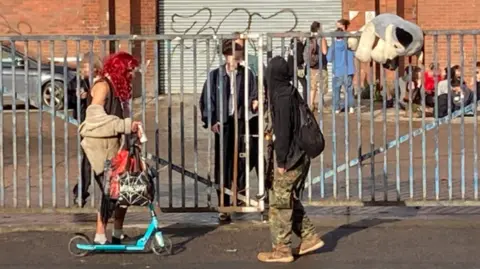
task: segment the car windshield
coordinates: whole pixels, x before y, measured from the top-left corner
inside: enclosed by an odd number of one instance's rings
[[[1,58],[2,66],[4,67],[11,66],[12,61],[11,50],[9,47],[3,46],[2,47],[1,54]],[[15,61],[25,60],[24,59],[25,55],[24,54],[17,51],[15,51]],[[30,62],[30,65],[36,65],[37,62],[33,59],[31,57],[27,57],[27,58]]]

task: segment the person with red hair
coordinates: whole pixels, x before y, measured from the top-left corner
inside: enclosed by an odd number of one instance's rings
[[[131,83],[139,63],[133,56],[125,52],[119,52],[110,56],[104,60],[103,68],[100,72],[100,76],[95,82],[87,97],[87,105],[85,121],[79,127],[80,134],[83,138],[81,145],[91,165],[95,175],[95,179],[103,192],[102,180],[105,161],[110,160],[116,156],[119,151],[124,135],[128,135],[132,133],[137,132],[140,122],[133,121],[129,117],[128,102],[132,95],[132,87]],[[127,209],[118,207],[110,209],[109,216],[114,209],[115,216],[114,229],[112,239],[112,244],[120,244],[123,233],[123,223]],[[98,244],[103,244],[107,243],[107,239],[105,235],[106,227],[106,223],[102,214],[98,211],[96,231],[94,242]]]

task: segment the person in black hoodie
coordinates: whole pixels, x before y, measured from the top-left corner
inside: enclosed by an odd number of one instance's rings
[[[302,255],[312,252],[322,247],[324,243],[316,233],[316,228],[307,216],[301,202],[300,197],[310,165],[310,159],[295,141],[297,131],[300,126],[300,113],[293,98],[302,98],[292,95],[298,90],[291,85],[291,79],[294,71],[293,65],[278,55],[271,60],[267,69],[267,77],[271,110],[273,119],[274,151],[276,155],[277,168],[274,177],[272,187],[269,191],[269,223],[273,247],[273,251],[259,253],[257,257],[261,262],[290,262],[294,260],[291,248],[291,232],[295,233],[301,240],[300,246],[294,250],[295,254]]]

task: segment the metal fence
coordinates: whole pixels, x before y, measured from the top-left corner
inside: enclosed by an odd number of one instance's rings
[[[82,182],[82,153],[77,129],[81,103],[79,95],[81,72],[80,63],[84,52],[92,51],[102,57],[119,50],[126,50],[139,58],[141,65],[134,89],[138,98],[130,103],[130,116],[144,122],[149,141],[145,148],[150,164],[159,171],[156,200],[164,211],[203,211],[218,210],[216,189],[245,203],[238,207],[228,207],[221,198],[219,210],[252,212],[264,210],[264,186],[265,156],[263,133],[264,127],[265,67],[271,57],[292,55],[295,67],[299,60],[295,54],[298,44],[294,42],[289,46],[291,38],[303,39],[311,36],[300,33],[276,34],[206,36],[24,36],[0,37],[2,42],[0,88],[3,92],[0,98],[0,208],[73,208],[73,186]],[[332,110],[333,82],[328,83],[328,92],[322,83],[318,84],[318,119],[327,141],[325,152],[312,162],[304,198],[310,204],[323,206],[396,204],[401,205],[476,205],[478,200],[477,83],[477,31],[432,31],[426,33],[425,51],[427,67],[405,58],[406,76],[400,68],[391,72],[372,64],[356,63],[353,81],[355,95],[353,111],[337,112]],[[237,187],[224,188],[230,179],[222,177],[215,183],[214,169],[215,135],[207,128],[202,128],[198,103],[208,73],[225,63],[220,41],[239,38],[247,40],[243,56],[245,65],[257,69],[253,74],[258,92],[258,124],[242,123],[244,130],[238,137],[258,138],[258,153],[246,154],[256,146],[249,139],[243,144],[247,150],[237,158],[245,159],[243,170],[251,171],[251,159],[258,160],[258,173],[245,173],[245,192],[237,195]],[[451,80],[452,64],[459,64],[459,81],[470,89],[459,95],[454,83],[446,83],[435,76],[434,97],[425,92],[425,73],[429,63],[447,66],[447,81]],[[310,70],[308,60],[303,72],[295,71],[292,81],[308,101],[311,93]],[[92,182],[87,207],[95,207],[100,194]],[[436,117],[443,109],[438,99],[448,99],[446,117]],[[323,37],[330,38],[333,45],[339,33],[324,33]],[[222,171],[233,155],[220,162]],[[404,90],[412,82],[418,90]],[[252,126],[260,130],[259,135],[251,133]],[[250,74],[243,77],[245,86],[251,78]],[[192,76],[190,85],[186,85],[185,76]],[[321,71],[315,81],[324,81]],[[359,37],[359,33],[347,35],[351,38]],[[229,145],[220,144],[221,152]],[[434,106],[430,108],[426,104],[433,100]],[[205,87],[208,96],[212,87]],[[248,97],[247,87],[241,90]],[[348,101],[344,98],[341,103],[346,106]],[[90,71],[90,84],[94,80]],[[446,84],[447,90],[439,94]]]

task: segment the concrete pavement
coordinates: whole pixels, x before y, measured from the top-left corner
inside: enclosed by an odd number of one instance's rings
[[[265,264],[256,261],[256,252],[270,248],[269,234],[266,225],[249,222],[244,222],[218,227],[214,225],[197,225],[193,226],[171,225],[162,229],[170,237],[174,245],[174,255],[166,257],[158,257],[152,254],[95,254],[81,258],[71,257],[66,247],[73,231],[28,232],[6,233],[0,234],[0,267],[5,269],[16,268],[47,268],[51,269],[84,268],[153,268],[157,267],[196,268],[278,268],[332,268],[339,269],[362,268],[384,269],[411,268],[478,268],[478,249],[480,221],[478,218],[431,220],[426,219],[422,220],[390,218],[359,218],[344,225],[330,223],[326,224],[321,218],[314,217],[313,220],[326,245],[317,253],[300,258],[293,263],[285,265]],[[137,229],[127,229],[128,234],[133,236],[143,233]],[[93,230],[88,230],[87,235],[92,236]],[[299,242],[295,239],[294,244]]]

